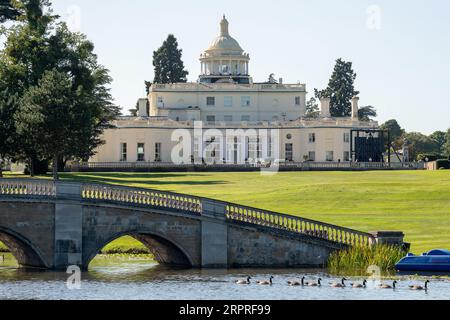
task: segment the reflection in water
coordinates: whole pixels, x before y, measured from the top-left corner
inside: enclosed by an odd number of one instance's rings
[[[369,281],[367,289],[337,288],[329,288],[329,282],[340,282],[340,276],[327,274],[326,270],[288,270],[284,269],[268,270],[255,269],[219,270],[177,269],[163,267],[150,260],[135,257],[117,256],[113,258],[98,257],[90,266],[90,271],[82,274],[81,290],[69,290],[65,284],[69,275],[63,272],[35,271],[26,271],[0,265],[0,299],[143,299],[221,299],[238,300],[285,299],[289,300],[314,299],[450,299],[450,278],[420,278],[408,276],[397,276],[398,283],[397,290],[384,290],[376,288],[378,281]],[[287,281],[301,278],[304,275],[310,282],[316,281],[319,277],[323,279],[323,288],[300,287],[288,287]],[[408,290],[411,284],[422,284],[427,279],[431,279],[430,290],[423,292]],[[235,279],[250,276],[253,280],[251,285],[240,286],[233,283]],[[275,278],[273,286],[262,286],[255,284],[255,281],[268,279],[272,274]],[[362,277],[348,277],[348,285],[353,282],[361,282]],[[391,279],[382,279],[387,283]]]

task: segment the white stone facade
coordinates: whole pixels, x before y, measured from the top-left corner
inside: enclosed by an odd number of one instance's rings
[[[173,138],[174,133],[181,130],[190,135],[190,150],[183,150],[185,162],[227,164],[248,162],[252,160],[301,162],[306,160],[319,162],[334,161],[344,162],[351,160],[350,131],[357,129],[376,129],[379,125],[375,122],[361,122],[357,119],[358,109],[358,97],[352,100],[352,117],[331,119],[328,99],[321,100],[321,117],[316,119],[306,119],[306,84],[285,84],[272,81],[265,83],[254,83],[249,74],[250,55],[244,52],[236,40],[229,35],[228,21],[223,17],[220,34],[200,57],[202,72],[197,83],[152,84],[148,98],[139,99],[139,117],[123,117],[115,121],[116,128],[106,130],[103,139],[107,142],[98,149],[91,162],[158,162],[173,163],[174,148],[180,144],[179,138]],[[201,122],[203,127],[202,138],[195,135],[194,128]],[[230,136],[226,133],[235,130],[242,135]],[[208,150],[204,153],[199,153],[199,148]],[[187,161],[187,154],[192,155]]]

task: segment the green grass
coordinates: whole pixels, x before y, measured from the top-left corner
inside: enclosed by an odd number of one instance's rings
[[[413,252],[420,253],[436,248],[450,248],[450,170],[443,171],[381,171],[359,172],[285,172],[272,176],[263,176],[259,173],[88,173],[63,174],[62,178],[165,190],[213,198],[318,220],[363,231],[390,230],[400,230],[406,232],[406,241],[411,242]]]
[[[102,249],[101,253],[104,254],[146,254],[146,255],[150,253],[149,249],[140,242],[129,236],[126,236],[121,238],[110,243]]]
[[[0,243],[0,252],[8,252],[8,248],[1,242]]]

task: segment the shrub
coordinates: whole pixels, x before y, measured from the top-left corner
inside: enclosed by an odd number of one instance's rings
[[[450,160],[446,160],[442,159],[437,161],[437,168],[438,170],[442,168],[445,169],[450,169]]]

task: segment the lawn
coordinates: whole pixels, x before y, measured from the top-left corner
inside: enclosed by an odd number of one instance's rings
[[[94,173],[62,174],[63,179],[72,179],[172,191],[213,198],[318,220],[363,231],[386,230],[400,230],[406,232],[406,241],[412,242],[412,251],[419,253],[435,248],[450,248],[450,171],[381,171],[359,172],[289,172],[279,173],[273,176],[264,176],[259,173]],[[127,244],[130,247],[130,239],[126,238]]]

